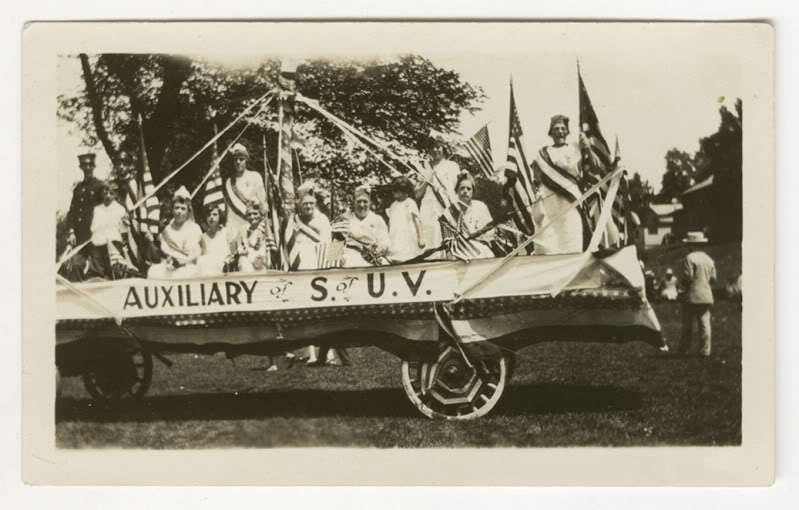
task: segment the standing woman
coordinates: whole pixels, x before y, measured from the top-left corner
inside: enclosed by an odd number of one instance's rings
[[[150,267],[147,278],[162,279],[188,278],[196,276],[200,273],[196,262],[201,253],[202,232],[200,228],[192,219],[191,197],[185,187],[181,186],[174,194],[172,206],[172,219],[163,230],[160,235],[160,247],[164,257],[161,262]]]
[[[551,119],[548,133],[554,143],[540,149],[535,162],[536,177],[541,181],[539,189],[541,197],[533,208],[534,221],[539,229],[549,224],[545,229],[539,230],[535,241],[535,254],[543,254],[582,253],[587,236],[591,233],[580,205],[575,205],[582,195],[580,184],[583,178],[582,163],[583,155],[581,149],[587,145],[584,135],[580,134],[579,143],[567,143],[569,132],[569,118],[563,115],[555,115]]]
[[[438,219],[447,205],[455,200],[455,186],[459,173],[459,168],[456,163],[444,157],[444,149],[445,141],[440,136],[435,139],[435,144],[431,151],[431,160],[432,166],[425,169],[423,173],[424,182],[416,189],[417,197],[421,196],[419,209],[422,228],[422,240],[424,245],[429,248],[440,246],[442,239],[442,234]]]
[[[237,232],[250,223],[247,219],[247,210],[255,205],[262,210],[266,210],[266,195],[263,178],[259,173],[248,169],[249,152],[240,142],[232,147],[230,152],[234,160],[234,174],[225,181],[224,192],[229,211],[228,224],[233,232]]]
[[[212,275],[224,273],[227,264],[232,263],[233,256],[231,235],[229,230],[226,226],[226,213],[218,204],[209,206],[206,210],[206,229],[202,236],[202,254],[198,259],[197,264],[202,275]]]
[[[494,237],[491,231],[485,233],[473,239],[468,239],[493,221],[492,217],[485,203],[473,199],[475,187],[473,176],[465,171],[459,174],[455,187],[458,197],[458,201],[448,208],[439,218],[445,238],[448,242],[448,255],[450,259],[465,260],[495,257],[489,246]]]

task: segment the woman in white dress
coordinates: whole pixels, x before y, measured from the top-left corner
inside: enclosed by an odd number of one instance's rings
[[[199,275],[199,270],[196,264],[198,258],[202,252],[201,244],[202,238],[202,232],[199,226],[191,219],[192,215],[191,197],[185,187],[181,186],[174,195],[172,207],[173,218],[160,234],[160,247],[165,259],[149,268],[148,278],[159,279],[174,279],[194,277]]]
[[[392,262],[402,262],[413,258],[418,255],[425,246],[422,234],[422,228],[419,209],[415,201],[410,196],[414,188],[407,177],[399,177],[394,182],[394,201],[386,211],[389,221],[389,231],[390,245],[388,257]]]
[[[423,170],[423,181],[417,189],[417,196],[422,195],[419,209],[422,228],[422,236],[424,245],[430,248],[439,246],[442,241],[442,234],[438,219],[443,212],[446,204],[455,201],[455,186],[459,173],[459,168],[456,163],[444,157],[444,141],[438,138],[432,152],[432,167],[428,166]]]
[[[580,145],[566,142],[566,138],[569,133],[568,118],[562,115],[556,115],[551,118],[549,134],[553,141],[552,145],[543,147],[539,152],[535,161],[537,176],[540,181],[539,192],[540,197],[533,209],[534,220],[539,230],[535,242],[535,254],[545,254],[577,253],[583,251],[583,220],[580,208],[572,204],[582,196],[579,184],[582,174],[581,168],[582,154]]]
[[[473,199],[475,186],[473,177],[469,173],[464,171],[458,176],[455,187],[459,201],[454,204],[443,213],[439,220],[442,225],[445,239],[449,240],[447,249],[448,257],[455,260],[466,260],[495,257],[489,246],[494,236],[492,231],[486,232],[472,239],[469,238],[494,221],[485,203]]]
[[[226,265],[232,261],[233,255],[231,234],[226,225],[226,213],[219,205],[212,205],[206,209],[206,229],[202,237],[202,254],[198,259],[197,264],[202,275],[214,275],[223,273]]]
[[[228,225],[232,232],[237,232],[249,223],[246,217],[247,209],[253,206],[257,206],[266,211],[266,194],[263,177],[258,173],[248,169],[249,152],[242,144],[238,143],[232,147],[230,152],[234,160],[234,174],[225,181],[224,192],[228,206]]]

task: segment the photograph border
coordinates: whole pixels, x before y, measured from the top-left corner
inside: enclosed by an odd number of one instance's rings
[[[586,44],[607,34],[630,31],[680,39],[680,44],[701,40],[703,52],[724,51],[741,56],[743,101],[745,106],[743,152],[744,225],[743,262],[746,289],[743,308],[742,443],[740,447],[512,448],[373,449],[351,448],[296,448],[162,451],[109,449],[76,451],[55,448],[54,397],[55,384],[54,355],[55,280],[48,276],[53,269],[55,210],[41,204],[56,204],[56,181],[48,171],[55,162],[56,54],[75,52],[147,52],[192,53],[192,48],[232,45],[225,35],[232,29],[252,47],[267,47],[291,31],[295,53],[322,50],[317,22],[134,22],[28,23],[23,34],[23,164],[22,217],[23,273],[22,401],[23,477],[28,484],[322,485],[570,485],[593,486],[642,485],[770,485],[774,478],[775,399],[774,246],[774,30],[768,23],[537,23],[533,22],[437,23],[435,36],[429,23],[359,22],[354,44],[381,34],[397,38],[415,36],[415,44],[479,33],[491,41],[498,29],[535,28],[533,40],[562,30],[567,44]],[[321,25],[326,32],[351,31],[348,22],[326,22]],[[436,465],[435,473],[418,467]],[[714,48],[716,38],[726,46]]]

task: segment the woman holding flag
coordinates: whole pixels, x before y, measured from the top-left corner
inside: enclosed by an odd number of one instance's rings
[[[447,243],[447,252],[450,259],[461,260],[466,260],[495,257],[489,245],[493,237],[492,230],[473,238],[482,229],[492,223],[493,219],[485,203],[473,199],[475,187],[474,180],[469,172],[463,171],[458,176],[455,189],[459,200],[452,204],[439,218],[443,236]]]
[[[441,134],[434,134],[434,145],[431,152],[432,158],[432,166],[426,166],[422,172],[423,181],[417,189],[417,197],[421,196],[419,211],[422,228],[422,240],[424,245],[428,247],[435,247],[440,245],[442,241],[442,234],[438,219],[444,211],[455,199],[455,186],[459,173],[459,168],[456,163],[444,157],[444,150],[445,140]]]

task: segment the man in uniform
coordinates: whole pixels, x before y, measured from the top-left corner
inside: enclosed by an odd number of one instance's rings
[[[78,156],[79,166],[83,172],[84,176],[83,180],[77,183],[74,188],[70,208],[67,215],[68,231],[68,244],[76,246],[88,240],[91,236],[91,224],[94,207],[101,203],[103,192],[103,183],[94,176],[96,154],[92,153],[87,153]]]
[[[74,247],[88,241],[91,237],[91,227],[94,208],[101,202],[104,188],[103,183],[94,176],[96,154],[92,153],[78,155],[79,166],[83,172],[84,176],[83,180],[77,183],[74,188],[70,206],[66,219],[67,223],[67,247],[64,253],[68,252]],[[61,272],[69,279],[75,281],[83,280],[83,270],[89,250],[84,249],[69,260],[64,261]]]

